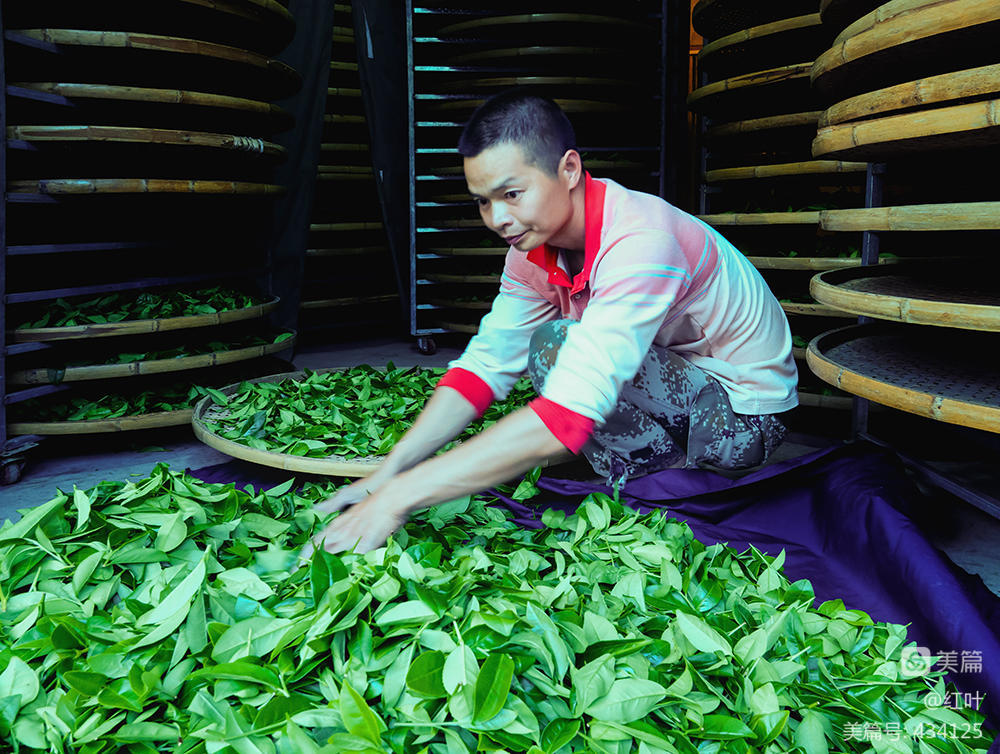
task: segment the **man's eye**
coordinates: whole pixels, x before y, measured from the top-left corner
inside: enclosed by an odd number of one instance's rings
[[[517,199],[522,191],[516,190],[513,191],[509,191],[505,193],[505,198],[509,200]]]
[[[473,200],[473,203],[478,207],[482,208],[488,206],[488,200],[484,198],[478,198]]]

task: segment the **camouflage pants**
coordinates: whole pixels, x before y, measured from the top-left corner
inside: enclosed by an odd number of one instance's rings
[[[616,406],[603,425],[596,430],[581,451],[597,473],[613,482],[668,468],[714,467],[724,469],[742,469],[762,464],[783,439],[786,429],[776,416],[738,414],[733,411],[727,394],[718,381],[669,349],[654,345],[647,354],[634,378],[624,384]],[[528,373],[536,391],[540,391],[565,339],[573,320],[559,320],[540,326],[533,335],[530,347]]]

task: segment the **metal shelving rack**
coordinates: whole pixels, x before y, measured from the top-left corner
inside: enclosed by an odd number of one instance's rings
[[[671,24],[678,16],[686,19],[687,7],[670,0],[631,0],[618,9],[621,20],[633,22],[636,35],[627,46],[623,40],[601,43],[609,71],[622,71],[619,55],[632,53],[632,73],[614,96],[606,80],[616,75],[583,70],[569,81],[565,61],[579,55],[564,40],[573,39],[573,47],[589,45],[572,34],[553,32],[547,49],[516,34],[497,33],[512,18],[532,14],[535,23],[544,24],[557,12],[566,24],[587,25],[581,18],[616,15],[597,4],[553,2],[507,6],[503,11],[453,3],[441,8],[435,2],[407,0],[405,8],[409,185],[409,328],[423,353],[435,351],[434,336],[448,332],[475,333],[484,308],[481,304],[495,295],[506,249],[483,225],[470,200],[462,196],[466,191],[456,146],[461,128],[476,102],[509,85],[537,86],[540,93],[565,101],[563,105],[575,127],[585,167],[596,177],[606,177],[671,200],[676,181],[667,182],[667,170],[678,170],[680,163],[667,167],[667,132],[672,126],[671,75],[686,81],[687,25]],[[629,107],[649,114],[642,122],[652,124],[640,136],[634,120],[609,127],[614,111],[626,108],[621,99],[630,99]],[[664,41],[682,25],[684,43],[679,65],[668,59],[669,45]],[[637,86],[627,89],[640,70],[655,71]],[[644,49],[650,60],[645,68],[635,58],[635,49]],[[505,47],[526,50],[518,55],[501,52]],[[585,77],[595,82],[588,90]],[[479,31],[478,25],[496,26]]]

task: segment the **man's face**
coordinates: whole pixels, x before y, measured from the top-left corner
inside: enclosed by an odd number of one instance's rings
[[[535,165],[528,164],[519,145],[508,143],[496,145],[485,150],[478,155],[464,160],[464,168],[469,190],[478,206],[485,225],[519,251],[529,251],[547,242],[569,223],[573,213],[569,181],[560,179],[559,175],[551,176]]]

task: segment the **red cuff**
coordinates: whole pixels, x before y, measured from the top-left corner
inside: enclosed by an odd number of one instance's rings
[[[482,379],[472,372],[461,368],[452,368],[445,373],[438,382],[437,387],[444,386],[455,389],[473,405],[477,412],[477,418],[481,417],[494,400],[493,390]]]
[[[595,421],[550,400],[538,396],[528,406],[540,417],[542,421],[558,440],[564,444],[573,454],[578,454],[583,446],[594,430]]]

